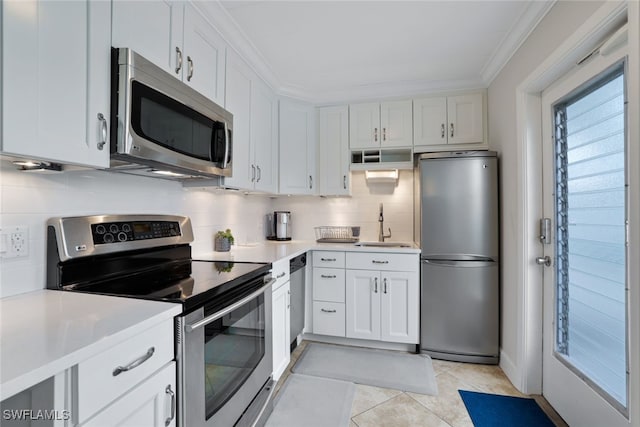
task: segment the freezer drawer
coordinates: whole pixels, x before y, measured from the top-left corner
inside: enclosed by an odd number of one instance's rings
[[[499,264],[495,262],[467,261],[437,261],[421,260],[421,350],[437,358],[452,360],[486,363],[497,363],[499,352]]]

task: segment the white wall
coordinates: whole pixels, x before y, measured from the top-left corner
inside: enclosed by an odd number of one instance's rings
[[[329,198],[311,197],[279,197],[274,200],[273,205],[274,210],[287,210],[292,212],[292,238],[300,240],[316,240],[314,226],[361,226],[361,240],[377,240],[379,229],[378,216],[380,202],[384,207],[384,219],[385,235],[391,227],[392,241],[413,241],[413,172],[401,170],[397,185],[390,188],[385,184],[374,184],[368,185],[362,171],[352,173],[351,177],[352,189],[352,197]]]
[[[491,148],[501,153],[501,215],[502,255],[502,325],[501,338],[502,356],[501,365],[516,386],[520,386],[520,376],[524,367],[518,365],[518,336],[521,332],[518,328],[518,299],[521,294],[522,284],[518,276],[518,267],[530,261],[518,259],[519,232],[517,228],[518,220],[518,199],[523,196],[518,189],[516,114],[516,89],[530,74],[545,59],[590,16],[603,4],[598,1],[559,1],[553,7],[488,88],[489,139]]]
[[[244,195],[240,192],[191,190],[183,189],[180,183],[165,180],[131,176],[100,171],[77,171],[43,175],[35,173],[19,172],[10,163],[2,161],[0,165],[0,227],[25,225],[29,227],[29,255],[23,258],[0,259],[0,297],[41,289],[45,287],[45,225],[48,218],[56,216],[75,216],[95,214],[127,213],[177,214],[191,217],[195,236],[193,254],[211,252],[213,248],[213,235],[217,230],[231,228],[239,245],[264,240],[263,218],[270,209],[271,201],[268,197],[259,195]]]

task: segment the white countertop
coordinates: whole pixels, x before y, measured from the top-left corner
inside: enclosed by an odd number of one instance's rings
[[[173,317],[182,311],[179,304],[50,290],[42,290],[0,299],[0,401],[9,397],[65,370],[162,321]]]
[[[192,256],[193,259],[202,260],[228,261],[247,262],[264,262],[271,263],[281,260],[291,258],[311,250],[350,251],[384,253],[420,253],[420,249],[414,244],[410,247],[366,247],[356,246],[352,243],[318,243],[312,240],[294,240],[290,241],[267,241],[253,245],[242,246],[232,245],[230,252],[211,252]]]

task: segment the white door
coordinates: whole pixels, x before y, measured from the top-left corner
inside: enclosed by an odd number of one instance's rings
[[[482,93],[476,93],[467,95],[451,96],[447,98],[448,134],[448,144],[482,143],[484,141],[483,112],[483,97]]]
[[[349,132],[348,128],[349,116],[347,106],[337,106],[319,108],[318,129],[319,139],[318,143],[319,163],[318,174],[320,195],[350,195],[349,150]]]
[[[285,370],[289,363],[290,359],[290,285],[291,283],[287,282],[273,292],[272,301],[272,325],[273,369],[273,378],[277,381]]]
[[[346,270],[346,336],[349,338],[356,338],[376,340],[380,340],[380,296],[382,291],[379,271],[359,270]]]
[[[442,145],[447,144],[447,97],[430,97],[428,98],[415,99],[413,102],[413,111],[414,147],[434,145]]]
[[[349,106],[349,143],[351,149],[376,148],[380,147],[380,103],[367,103],[365,104],[357,104]]]
[[[381,340],[390,342],[413,343],[418,343],[419,306],[419,280],[417,272],[381,272],[382,283],[381,314]]]
[[[184,54],[185,68],[183,72],[183,80],[199,92],[220,105],[224,105],[225,69],[225,60],[226,44],[218,32],[192,4],[186,2],[184,14]]]
[[[255,189],[262,191],[275,193],[277,189],[277,150],[275,149],[277,142],[277,102],[273,93],[267,86],[260,81],[252,80],[251,103],[251,147],[253,150],[252,156],[255,166]]]
[[[411,100],[406,100],[402,101],[386,102],[380,105],[380,119],[381,133],[380,135],[381,147],[411,147],[413,144],[413,123],[412,104]]]
[[[627,302],[627,261],[626,234],[627,208],[625,152],[626,148],[624,66],[621,54],[604,57],[598,56],[555,83],[542,94],[543,126],[543,201],[544,217],[549,218],[547,241],[542,243],[544,256],[536,260],[544,271],[543,394],[570,426],[627,426],[628,401]]]
[[[112,46],[117,47],[130,48],[166,71],[181,79],[186,59],[183,54],[183,23],[184,3],[180,1],[167,0],[155,1],[138,1],[121,0],[112,2]]]
[[[316,155],[315,122],[315,112],[312,105],[282,99],[279,103],[279,161],[281,166],[279,170],[279,194],[315,194],[317,184],[315,169]]]

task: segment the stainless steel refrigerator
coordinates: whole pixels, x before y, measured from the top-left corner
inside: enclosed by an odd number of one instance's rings
[[[478,363],[497,364],[499,360],[499,327],[500,314],[498,164],[497,153],[488,151],[470,151],[421,154],[416,172],[416,236],[421,248],[421,351],[439,359]]]

